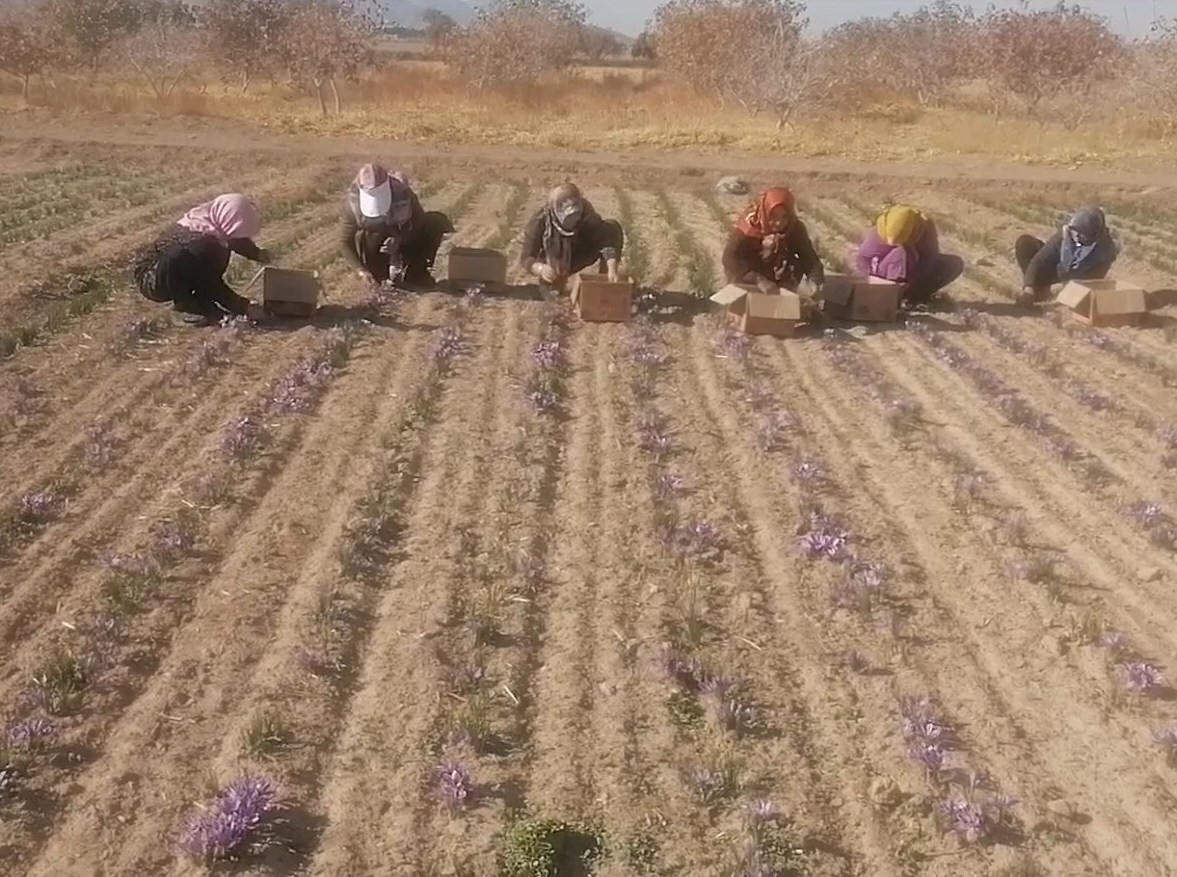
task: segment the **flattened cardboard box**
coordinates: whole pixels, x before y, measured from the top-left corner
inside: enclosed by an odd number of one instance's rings
[[[1092,326],[1103,327],[1136,326],[1142,323],[1148,311],[1147,294],[1142,288],[1129,282],[1115,279],[1102,280],[1070,281],[1064,285],[1055,301],[1070,309],[1077,319]]]
[[[468,247],[453,247],[448,254],[447,273],[447,283],[453,287],[463,287],[476,284],[480,284],[493,289],[502,289],[506,286],[507,258],[503,253],[492,249]]]
[[[777,295],[762,294],[756,286],[747,284],[729,284],[713,295],[710,300],[724,306],[727,323],[745,334],[792,338],[798,325],[804,318],[801,297],[784,289]]]
[[[633,298],[635,290],[635,283],[627,277],[611,283],[604,274],[596,273],[575,274],[570,280],[569,292],[571,300],[579,318],[587,322],[627,322],[631,320]]]
[[[264,266],[250,283],[250,287],[260,278],[262,289],[263,310],[271,315],[306,317],[314,316],[318,308],[318,299],[322,289],[318,272],[268,266]]]
[[[832,274],[827,276],[822,291],[823,309],[826,315],[834,319],[856,322],[893,322],[897,320],[899,306],[904,290],[904,285],[878,278]]]

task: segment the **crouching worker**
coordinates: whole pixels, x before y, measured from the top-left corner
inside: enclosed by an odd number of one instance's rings
[[[142,295],[154,302],[172,302],[174,310],[190,325],[218,324],[226,315],[246,315],[253,319],[262,318],[262,310],[228,286],[223,278],[233,251],[261,265],[270,262],[269,254],[253,242],[260,230],[260,216],[256,206],[244,194],[223,194],[209,202],[194,207],[135,257],[132,268],[136,284]]]
[[[612,281],[618,280],[618,266],[624,243],[624,233],[619,221],[602,219],[593,206],[574,184],[566,183],[552,190],[546,204],[531,219],[526,227],[520,259],[520,266],[545,286],[562,290],[571,276],[594,264]]]
[[[895,205],[883,211],[877,218],[874,227],[868,229],[857,251],[856,266],[859,273],[907,285],[902,306],[908,309],[926,307],[936,293],[960,277],[964,269],[963,258],[940,252],[937,228],[932,219],[916,208],[905,205]]]
[[[1031,235],[1020,235],[1015,244],[1015,256],[1023,275],[1023,300],[1042,301],[1050,297],[1052,285],[1073,280],[1099,280],[1105,278],[1118,256],[1118,248],[1111,235],[1103,210],[1094,206],[1087,206],[1078,210],[1050,239],[1045,242]]]
[[[432,289],[436,283],[431,271],[444,235],[455,232],[450,219],[439,211],[425,211],[403,172],[389,171],[380,165],[368,164],[361,168],[345,194],[341,214],[340,242],[344,258],[365,283],[378,284],[390,279],[408,288]]]
[[[797,293],[801,279],[807,279],[816,292],[820,290],[824,282],[824,269],[804,223],[796,216],[794,196],[787,188],[775,187],[764,191],[736,223],[730,234],[722,258],[727,283],[755,284],[763,293],[776,294],[781,287]]]

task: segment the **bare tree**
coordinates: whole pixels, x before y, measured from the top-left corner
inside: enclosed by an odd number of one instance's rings
[[[819,54],[802,37],[807,22],[804,4],[798,0],[672,0],[655,11],[658,54],[662,66],[699,90],[713,94],[723,105],[735,102],[755,114],[768,110],[776,114],[779,127],[787,123],[798,109],[812,102],[819,94]]]
[[[657,51],[655,37],[647,30],[643,30],[637,37],[631,47],[631,57],[636,59],[651,60],[657,58]]]
[[[599,62],[606,58],[619,54],[622,49],[622,45],[616,36],[607,30],[589,25],[581,27],[579,42],[579,51],[588,61]]]
[[[0,10],[0,70],[20,80],[22,98],[27,101],[31,77],[41,73],[52,58],[52,44],[42,10],[27,3],[13,3]]]
[[[1050,10],[1032,11],[1023,3],[1022,9],[992,10],[984,17],[971,44],[975,52],[975,68],[984,75],[998,100],[1014,96],[1032,114],[1045,102],[1065,96],[1082,100],[1115,74],[1117,65],[1125,59],[1125,45],[1102,18],[1077,5],[1060,2]]]
[[[441,52],[457,29],[457,24],[452,17],[440,10],[433,8],[426,8],[422,16],[424,25],[425,35],[432,49],[436,54]]]
[[[586,17],[584,7],[574,0],[495,0],[492,4],[481,9],[474,22],[456,37],[449,53],[449,63],[478,87],[483,87],[534,82],[543,75],[565,69],[570,66],[579,47],[580,36]]]
[[[335,112],[341,112],[341,100],[338,88],[338,79],[355,79],[364,68],[371,64],[374,56],[370,40],[378,25],[376,17],[348,0],[301,0],[292,9],[289,21],[284,31],[281,47],[285,55],[286,66],[295,82],[314,95],[324,116],[329,114],[323,91],[325,87],[330,88]]]
[[[198,69],[200,57],[200,36],[194,11],[180,0],[152,0],[142,8],[143,18],[137,31],[124,39],[121,45],[121,55],[145,80],[157,98],[161,99],[171,96],[178,84]]]
[[[144,13],[143,5],[136,0],[45,0],[45,13],[57,51],[56,63],[78,66],[95,71],[109,52],[122,41],[137,32],[142,24]]]
[[[284,38],[290,18],[291,6],[281,0],[207,0],[199,14],[205,40],[205,53],[225,71],[234,73],[239,79],[242,94],[246,92],[256,77],[276,72]]]

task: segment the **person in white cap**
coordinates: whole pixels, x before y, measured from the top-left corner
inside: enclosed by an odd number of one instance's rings
[[[619,221],[603,219],[574,183],[567,182],[553,189],[546,204],[533,215],[526,227],[520,261],[520,266],[547,288],[563,289],[571,275],[594,264],[612,281],[618,280],[618,266],[624,243],[624,233]]]
[[[439,211],[425,211],[403,172],[388,170],[379,164],[366,164],[360,170],[346,192],[342,206],[340,241],[344,258],[364,282],[377,284],[390,280],[410,288],[429,289],[436,285],[431,270],[444,235],[455,232],[450,219]]]

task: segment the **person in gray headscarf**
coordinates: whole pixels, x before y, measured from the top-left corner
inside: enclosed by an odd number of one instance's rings
[[[576,184],[566,183],[552,190],[546,204],[536,212],[526,226],[519,264],[542,285],[562,290],[571,276],[594,264],[613,282],[618,279],[618,266],[624,243],[624,233],[619,221],[602,219],[593,206],[582,194]]]
[[[1052,284],[1076,280],[1096,280],[1105,278],[1120,253],[1108,227],[1104,211],[1096,206],[1086,206],[1079,209],[1050,239],[1045,242],[1031,235],[1023,235],[1015,242],[1015,256],[1022,272],[1025,296],[1035,301],[1042,301],[1050,297]]]

